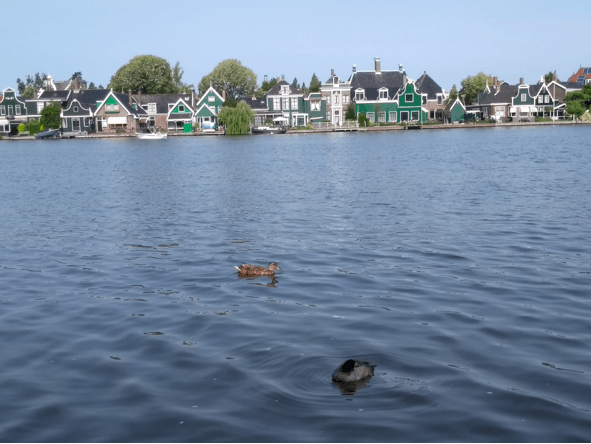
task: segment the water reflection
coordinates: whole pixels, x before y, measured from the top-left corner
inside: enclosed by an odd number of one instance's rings
[[[333,381],[333,384],[337,386],[343,396],[353,395],[360,389],[364,388],[369,384],[369,379],[365,379],[367,380],[348,382],[339,382]]]

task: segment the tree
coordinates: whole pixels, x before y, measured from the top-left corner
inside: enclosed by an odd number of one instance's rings
[[[294,79],[291,85],[294,88],[299,90],[300,88],[300,86],[297,80],[297,77],[294,77]]]
[[[58,129],[62,127],[62,121],[60,116],[61,112],[61,107],[58,102],[54,102],[44,107],[41,114],[40,122],[44,129]]]
[[[189,85],[183,82],[182,79],[184,72],[180,65],[180,62],[177,62],[172,70],[172,77],[175,84],[177,88],[179,93],[189,93],[193,90],[194,86],[193,85]]]
[[[92,82],[91,81],[88,87],[88,89],[96,89],[96,87],[94,83]]]
[[[24,82],[19,78],[16,79],[17,87],[20,96],[27,98],[33,98],[36,90],[38,90],[44,86],[44,82],[47,78],[47,74],[43,73],[35,73],[35,76],[27,75]]]
[[[454,84],[450,92],[447,103],[452,102],[450,101],[455,101],[458,96],[458,93],[456,85]]]
[[[263,81],[260,88],[257,90],[255,95],[258,97],[262,97],[265,94],[277,83],[279,79],[277,78],[271,78],[273,79]]]
[[[243,135],[249,133],[251,122],[254,117],[254,113],[248,104],[244,101],[240,101],[235,107],[226,107],[224,106],[218,115],[218,119],[226,126],[226,135]]]
[[[198,86],[199,93],[202,94],[211,86],[219,91],[225,91],[227,97],[236,99],[246,96],[252,96],[257,86],[257,78],[252,70],[242,65],[240,61],[236,59],[228,59],[221,62],[214,68],[212,72],[202,78]]]
[[[316,76],[315,73],[314,73],[311,79],[309,89],[308,87],[308,92],[311,93],[315,92],[319,92],[322,85],[320,81]]]
[[[464,79],[461,83],[462,87],[462,91],[466,105],[472,104],[477,98],[479,93],[484,92],[487,82],[492,83],[492,78],[486,75],[482,72],[480,72],[474,76],[469,76]]]
[[[355,102],[350,102],[349,104],[345,115],[345,119],[348,120],[356,120],[355,111]]]
[[[112,76],[108,88],[112,88],[113,90],[126,92],[130,90],[134,92],[141,91],[142,94],[153,94],[176,93],[178,89],[173,79],[171,67],[165,59],[150,55],[143,55],[141,56],[136,56],[123,66]]]
[[[554,79],[554,73],[551,71],[549,71],[544,77],[545,83],[548,84]]]
[[[580,90],[567,93],[564,100],[567,105],[566,111],[570,114],[576,116],[576,118],[580,118],[591,105],[591,84],[587,84]]]

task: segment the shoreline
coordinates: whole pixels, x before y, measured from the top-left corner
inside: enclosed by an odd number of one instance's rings
[[[423,130],[437,130],[470,129],[494,128],[517,127],[549,126],[572,125],[591,125],[591,122],[581,121],[557,121],[555,122],[536,122],[514,123],[480,124],[444,124],[422,125],[409,129],[403,126],[396,125],[388,126],[379,126],[353,130],[328,130],[324,129],[314,130],[288,130],[286,134],[305,134],[328,133],[349,133],[382,132],[412,130],[412,131]],[[135,138],[135,135],[117,134],[94,134],[90,135],[71,136],[50,140],[77,139],[121,138]],[[173,133],[168,134],[169,137],[190,137],[213,136],[223,136],[226,134],[220,130],[213,132]],[[0,141],[9,141],[38,140],[33,136],[5,136]]]

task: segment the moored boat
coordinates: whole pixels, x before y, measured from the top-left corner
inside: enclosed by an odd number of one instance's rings
[[[135,135],[138,139],[149,140],[156,140],[165,139],[167,138],[167,134],[159,131],[157,132],[152,128],[150,128],[150,132],[146,133],[135,133]]]
[[[251,131],[252,131],[253,136],[255,134],[283,134],[287,132],[287,129],[282,127],[257,126],[259,127],[253,127]]]

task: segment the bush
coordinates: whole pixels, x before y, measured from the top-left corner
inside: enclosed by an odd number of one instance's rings
[[[358,122],[360,127],[365,127],[370,126],[370,122],[369,121],[366,117],[365,113],[359,113],[358,116]]]
[[[23,131],[28,131],[30,135],[33,135],[38,133],[43,130],[43,128],[38,120],[32,120],[32,121],[25,123],[24,126]],[[20,125],[24,125],[23,124],[19,125],[19,132],[21,132]]]
[[[22,132],[25,131],[25,125],[22,123],[18,125],[17,129],[20,134]]]

